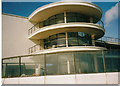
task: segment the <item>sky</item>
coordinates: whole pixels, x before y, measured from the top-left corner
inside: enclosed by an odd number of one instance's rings
[[[73,1],[71,2],[75,1],[73,2],[85,1],[93,3],[97,5],[102,9],[103,13],[103,15],[101,19],[104,23],[106,34],[105,32],[105,36],[114,37],[114,38],[118,38],[118,0],[99,0],[101,2],[98,2],[98,0],[61,0],[62,1],[67,1],[65,2],[70,1],[68,2]],[[57,0],[44,0],[44,3],[43,0],[34,0],[34,3],[33,0],[22,0],[24,1],[20,0],[3,0],[2,5],[2,12],[5,13],[17,15],[27,17],[36,9],[44,5],[54,2],[59,1]],[[38,1],[40,2],[37,2]]]

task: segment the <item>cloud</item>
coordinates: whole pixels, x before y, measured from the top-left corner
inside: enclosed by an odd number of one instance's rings
[[[106,28],[109,24],[110,25],[111,22],[118,18],[118,2],[115,6],[108,10],[105,14],[104,23],[105,21],[105,23]]]
[[[61,0],[61,2],[91,2],[91,0]]]

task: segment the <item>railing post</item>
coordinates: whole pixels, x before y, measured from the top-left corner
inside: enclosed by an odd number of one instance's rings
[[[105,58],[104,51],[102,50],[103,62],[104,68],[104,72],[106,72],[106,67]]]
[[[65,10],[64,13],[64,23],[67,23],[66,12]]]
[[[19,57],[19,76],[21,76],[21,57]]]
[[[67,32],[65,32],[66,38],[66,47],[68,47],[68,36]]]

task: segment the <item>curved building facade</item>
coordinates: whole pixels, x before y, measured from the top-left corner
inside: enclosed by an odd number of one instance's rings
[[[29,54],[27,55],[14,57],[3,59],[3,72],[2,74],[4,78],[9,78],[7,79],[14,77],[21,77],[21,81],[20,82],[24,84],[30,82],[24,82],[25,79],[26,81],[26,77],[33,77],[37,79],[38,78],[38,81],[33,82],[34,83],[42,84],[57,83],[53,80],[63,80],[61,79],[65,80],[58,83],[60,83],[84,84],[88,83],[89,84],[104,84],[117,83],[117,79],[118,78],[114,78],[116,81],[114,82],[115,81],[110,82],[111,79],[105,77],[105,73],[108,72],[108,77],[112,71],[113,72],[115,72],[110,75],[118,77],[117,76],[116,72],[120,71],[120,70],[117,65],[118,65],[117,61],[120,59],[119,56],[118,51],[117,53],[111,50],[112,51],[107,51],[106,47],[97,46],[95,41],[104,36],[105,33],[104,24],[101,20],[102,15],[102,11],[98,6],[91,3],[83,2],[76,3],[70,2],[55,2],[57,3],[52,3],[41,7],[35,10],[28,18],[29,22],[30,22],[34,25],[28,30],[28,39],[34,43],[34,46],[29,47]],[[117,56],[114,58],[108,59],[112,55]],[[89,79],[92,75],[94,80],[93,81]],[[113,66],[109,65],[109,62],[113,62]],[[78,77],[73,80],[72,80],[74,76]],[[86,79],[83,79],[79,77],[86,77]],[[58,77],[53,79],[54,75],[56,77]],[[28,78],[28,81],[32,79]],[[68,81],[67,78],[71,78]],[[101,77],[102,78],[98,78],[97,76]],[[40,80],[41,80],[41,82],[37,82]],[[105,81],[108,80],[108,83]],[[51,78],[51,82],[50,80],[49,78]],[[83,74],[88,74],[86,75]]]

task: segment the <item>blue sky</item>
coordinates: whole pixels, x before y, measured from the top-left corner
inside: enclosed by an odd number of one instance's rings
[[[112,2],[112,0],[109,2],[91,2],[97,5],[101,8],[103,12],[103,16],[101,20],[105,23],[105,29],[106,31],[105,36],[113,37],[118,38],[118,17],[117,13],[118,15],[117,10],[118,12],[117,6],[118,0],[114,0],[114,2]],[[4,2],[2,4],[2,12],[5,13],[17,15],[22,16],[28,17],[34,10],[46,4],[48,4],[56,1],[57,0],[52,0],[52,2],[47,2],[51,0],[47,0],[46,2],[7,2],[7,0],[3,0]],[[14,1],[16,0],[12,0],[10,1]],[[67,0],[69,1],[71,0]],[[96,0],[92,0],[94,1]]]

